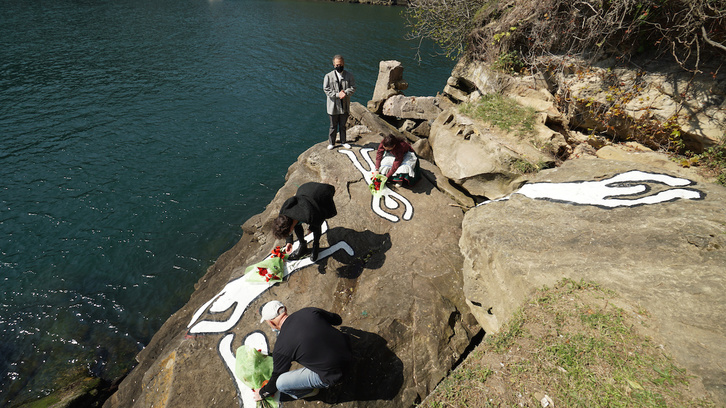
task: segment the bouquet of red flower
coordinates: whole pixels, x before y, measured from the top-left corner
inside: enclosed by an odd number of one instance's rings
[[[283,252],[280,246],[276,246],[271,252],[271,255],[273,258],[276,257],[284,259],[287,255],[287,254]]]
[[[275,274],[270,272],[267,268],[257,267],[257,271],[260,276],[264,278],[267,283],[271,280],[275,281],[276,280],[281,280],[281,278]]]
[[[251,388],[254,393],[266,385],[272,374],[273,368],[273,361],[272,357],[249,345],[243,345],[236,350],[235,367],[235,374],[244,384]],[[273,397],[269,397],[258,402],[256,406],[261,408],[265,408],[269,407],[274,408],[280,406],[277,400]]]
[[[278,246],[272,250],[270,257],[256,264],[246,268],[245,279],[251,282],[268,283],[274,283],[282,281],[282,277],[284,270],[284,260],[287,254],[283,253],[281,248]]]
[[[380,174],[376,174],[371,177],[369,185],[372,194],[375,195],[381,191],[381,190],[384,186],[387,179],[384,175]]]

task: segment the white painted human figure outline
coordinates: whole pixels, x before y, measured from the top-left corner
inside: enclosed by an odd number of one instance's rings
[[[264,283],[249,282],[242,276],[227,283],[219,293],[203,305],[196,311],[187,327],[189,334],[202,334],[223,333],[234,327],[239,321],[250,303],[276,282]],[[298,270],[316,263],[307,257],[296,261],[285,261],[284,266],[283,279]],[[323,259],[342,249],[351,256],[355,255],[353,249],[345,241],[341,241],[320,252],[318,260]],[[223,321],[205,320],[197,321],[205,312],[216,314],[229,311],[232,307],[234,310],[228,319]],[[327,233],[327,224],[325,221],[321,227],[321,234]],[[305,236],[306,242],[311,242],[313,238],[311,233]],[[293,252],[299,244],[296,240],[293,245]]]
[[[197,309],[188,325],[188,335],[224,333],[233,328],[239,322],[251,303],[277,282],[249,282],[242,276],[231,281],[214,297]],[[230,372],[238,392],[241,407],[250,408],[257,407],[252,395],[252,390],[241,382],[235,374],[235,356],[231,346],[235,334],[229,333],[220,340],[218,347],[220,357]],[[245,337],[244,344],[250,344],[266,353],[269,347],[265,337],[260,331],[253,331]],[[318,261],[325,258],[340,250],[344,250],[349,256],[354,256],[354,251],[346,241],[341,241],[319,252]],[[315,263],[309,257],[294,261],[285,261],[284,266],[283,278],[303,268]],[[207,320],[199,320],[204,313],[215,314],[225,312],[234,307],[233,311],[228,319],[223,321]],[[321,225],[321,235],[327,232],[327,221]],[[312,232],[303,238],[309,243],[313,240]],[[293,244],[293,251],[300,245],[296,240]],[[279,393],[274,397],[279,399]]]
[[[385,186],[380,190],[381,196],[379,197],[372,196],[371,208],[376,214],[392,222],[399,222],[399,217],[384,211],[380,204],[382,198],[387,209],[395,209],[399,207],[397,200],[403,204],[405,208],[402,219],[407,221],[413,218],[414,209],[412,205],[408,200],[398,193],[393,191]],[[359,170],[367,184],[371,184],[372,171],[375,166],[368,153],[375,149],[369,148],[361,148],[360,153],[367,163],[369,170],[364,169],[363,165],[357,158],[355,153],[351,150],[343,149],[339,150],[339,153],[344,154],[349,158],[355,167]]]
[[[632,207],[642,205],[649,205],[673,201],[679,199],[699,200],[705,198],[705,193],[691,188],[678,188],[664,190],[652,195],[629,199],[621,197],[650,192],[651,188],[645,183],[655,183],[662,184],[672,187],[683,187],[695,184],[693,181],[664,174],[651,173],[633,170],[606,179],[595,181],[583,181],[552,183],[545,182],[528,184],[511,194],[520,194],[531,198],[578,205],[590,205],[608,209],[620,207]],[[495,201],[508,200],[512,195],[503,198]],[[485,204],[492,201],[488,201],[481,204]]]
[[[188,335],[224,333],[233,328],[240,320],[251,303],[275,283],[254,283],[246,281],[242,276],[227,283],[221,291],[197,310],[188,325]],[[255,408],[256,404],[252,397],[252,390],[241,382],[234,373],[235,361],[234,351],[231,346],[235,334],[229,333],[220,340],[218,348],[220,356],[235,382],[242,407]],[[407,221],[413,217],[414,208],[406,198],[384,186],[381,192],[381,197],[372,197],[371,207],[376,214],[392,222],[398,222],[400,218],[381,209],[380,202],[382,197],[387,208],[394,209],[399,207],[397,200],[403,204],[405,208],[402,218]],[[353,151],[341,149],[340,153],[346,154],[354,165],[361,173],[367,183],[371,183],[371,177],[374,164],[368,153],[374,149],[368,148],[362,148],[361,154],[367,163],[370,170],[365,170]],[[283,278],[288,276],[298,270],[314,263],[308,257],[300,260],[285,262]],[[261,349],[267,352],[269,346],[267,340],[261,332],[251,332],[245,338],[244,344],[251,342],[255,344],[255,348]],[[320,252],[319,259],[327,257],[341,249],[346,251],[351,257],[355,253],[347,242],[342,241]],[[212,315],[225,312],[234,308],[229,318],[223,321],[209,320],[199,320],[205,312]],[[322,223],[321,234],[327,232],[327,223]],[[308,243],[312,241],[312,234],[308,234],[305,239]],[[293,251],[299,246],[297,240],[293,245]]]

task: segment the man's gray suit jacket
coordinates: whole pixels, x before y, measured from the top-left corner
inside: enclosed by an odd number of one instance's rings
[[[349,113],[350,97],[355,91],[355,80],[353,74],[345,70],[342,73],[342,80],[339,85],[337,75],[335,69],[324,76],[323,89],[327,97],[326,107],[328,115],[333,115]],[[338,96],[338,94],[341,90],[345,91],[346,97],[341,100]]]

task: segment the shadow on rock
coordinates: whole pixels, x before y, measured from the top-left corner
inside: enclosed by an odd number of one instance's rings
[[[368,148],[373,149],[373,152],[371,152],[373,160],[375,161],[375,156],[380,143],[372,142],[370,142],[360,146],[362,147],[360,148]],[[381,137],[381,141],[383,139],[382,135]]]
[[[339,251],[330,256],[336,261],[343,265],[336,270],[339,277],[350,279],[357,279],[362,273],[364,269],[378,269],[382,267],[385,262],[386,257],[385,253],[392,247],[391,239],[389,234],[377,234],[368,230],[360,232],[348,228],[339,227],[328,230],[327,235],[328,242],[332,245],[338,242],[343,241],[347,242],[354,251],[353,257],[343,251]]]
[[[426,177],[424,173],[431,173],[430,171],[419,168],[420,173],[419,178],[415,184],[411,186],[405,187],[413,193],[418,194],[423,194],[430,195],[435,187],[430,181],[430,177]],[[403,189],[399,189],[399,192],[406,191]],[[419,157],[419,161],[421,160]]]
[[[331,388],[321,395],[321,400],[330,404],[353,401],[391,400],[398,394],[404,382],[403,369],[403,363],[387,346],[387,340],[376,334],[344,326],[340,330],[349,335],[355,360],[353,365],[345,380],[340,384]]]

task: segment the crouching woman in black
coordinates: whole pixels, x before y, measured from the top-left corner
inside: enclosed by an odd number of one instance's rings
[[[273,221],[273,232],[276,238],[281,239],[287,237],[285,252],[289,254],[288,260],[297,260],[309,252],[304,238],[304,230],[301,224],[306,223],[313,234],[313,240],[311,260],[316,261],[318,257],[320,235],[322,223],[327,219],[334,217],[337,213],[333,198],[335,191],[334,186],[322,183],[310,182],[300,186],[295,195],[284,202],[280,210],[279,216]],[[293,229],[300,246],[291,254],[293,238]]]

